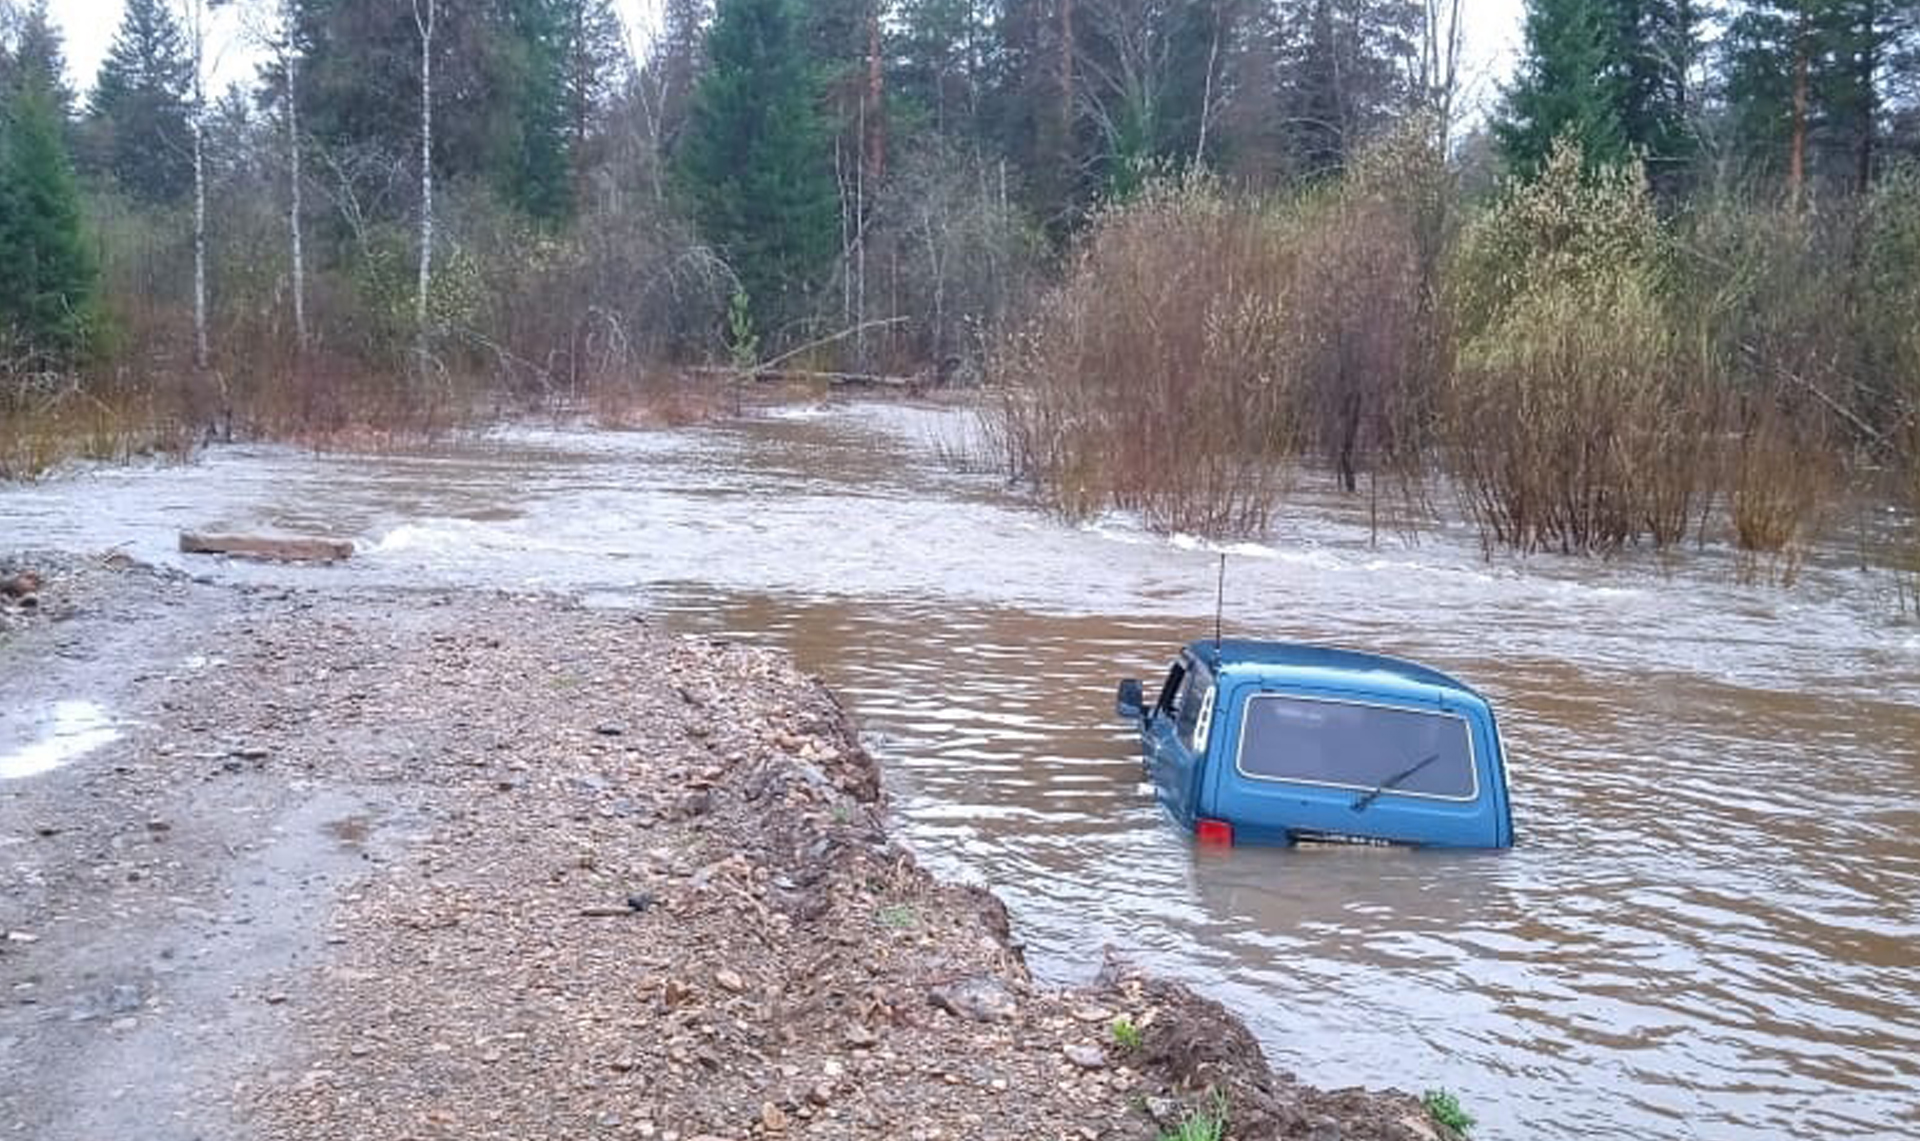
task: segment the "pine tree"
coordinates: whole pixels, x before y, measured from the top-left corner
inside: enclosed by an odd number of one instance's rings
[[[586,174],[593,162],[596,137],[601,131],[619,86],[620,77],[631,73],[623,25],[610,0],[558,0],[561,32],[563,39],[560,86],[575,206],[585,201]]]
[[[695,92],[691,116],[675,163],[678,182],[706,239],[720,249],[739,278],[762,332],[803,314],[836,248],[837,206],[826,133],[819,110],[821,87],[801,48],[800,30],[788,0],[722,0],[708,43],[710,63]]]
[[[977,137],[982,126],[981,111],[991,80],[988,72],[990,32],[983,6],[975,0],[904,0],[898,5],[899,29],[891,47],[894,64],[892,91],[929,130],[948,137]]]
[[[586,146],[617,80],[624,36],[611,0],[445,0],[437,5],[432,67],[435,86],[433,168],[441,182],[484,181],[524,214],[549,222],[563,221],[575,206]],[[378,198],[394,163],[412,158],[418,142],[421,77],[419,35],[411,3],[401,0],[294,0],[296,40],[301,46],[302,121],[322,154],[365,177],[365,197]]]
[[[122,23],[98,75],[90,102],[88,124],[93,161],[121,188],[145,202],[177,201],[192,185],[190,106],[193,64],[181,29],[162,0],[128,0]]]
[[[1512,85],[1506,89],[1503,112],[1494,132],[1509,168],[1529,177],[1541,171],[1557,139],[1567,138],[1576,143],[1589,166],[1616,164],[1628,157],[1627,140],[1619,109],[1622,102],[1622,82],[1616,67],[1616,42],[1606,9],[1587,0],[1527,0],[1523,56]]]
[[[0,263],[7,268],[0,276],[0,340],[23,344],[36,359],[53,364],[69,364],[85,350],[90,330],[95,268],[83,236],[78,190],[64,140],[64,122],[50,92],[30,83],[8,98],[0,118]]]
[[[1726,103],[1736,148],[1756,172],[1784,178],[1789,197],[1800,198],[1807,183],[1818,179],[1854,189],[1865,188],[1876,169],[1888,91],[1897,87],[1903,68],[1902,46],[1910,47],[1920,27],[1920,5],[1910,0],[1747,0],[1729,25],[1722,44]]]
[[[511,75],[518,143],[505,180],[509,198],[530,216],[551,222],[567,218],[581,195],[583,174],[593,133],[607,105],[616,66],[624,53],[624,33],[610,0],[512,0],[507,10],[507,39],[517,62]]]

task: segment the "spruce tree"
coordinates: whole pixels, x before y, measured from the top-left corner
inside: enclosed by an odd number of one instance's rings
[[[163,0],[128,0],[122,23],[98,75],[89,108],[90,151],[94,162],[122,189],[144,202],[172,202],[182,197],[192,185],[190,106],[192,63],[183,32]]]
[[[571,211],[572,191],[568,159],[566,75],[570,21],[559,0],[508,0],[505,41],[515,64],[511,78],[513,133],[517,143],[506,156],[503,181],[509,200],[530,217],[548,221],[560,220]]]
[[[63,124],[71,115],[74,97],[67,75],[63,40],[49,13],[48,0],[36,0],[21,16],[12,61],[11,86],[33,85],[49,96]]]
[[[687,131],[677,154],[676,179],[706,240],[718,247],[737,275],[762,332],[804,313],[814,288],[820,283],[836,249],[837,197],[820,109],[821,84],[806,59],[790,0],[722,0],[708,43],[710,62],[696,89]]]
[[[1585,0],[1527,0],[1523,55],[1511,86],[1506,89],[1503,111],[1493,129],[1508,167],[1528,178],[1542,170],[1556,140],[1564,137],[1577,144],[1589,166],[1620,163],[1628,156],[1627,139],[1619,110],[1624,94],[1615,51],[1617,44],[1607,7]]]
[[[7,99],[0,120],[0,266],[0,337],[10,356],[23,346],[38,364],[71,364],[85,349],[89,333],[95,269],[82,232],[78,190],[64,140],[65,123],[50,91],[27,84]]]
[[[1698,53],[1698,17],[1693,0],[1611,0],[1618,111],[1622,132],[1629,146],[1647,161],[1649,174],[1658,188],[1677,185],[1696,151],[1689,75]]]

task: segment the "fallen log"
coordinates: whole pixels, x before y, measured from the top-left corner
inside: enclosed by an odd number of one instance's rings
[[[695,366],[684,370],[693,375],[712,376],[735,380],[822,382],[833,385],[911,388],[927,384],[931,376],[903,376],[863,373],[784,368],[766,368],[740,369],[721,366]]]
[[[354,544],[348,540],[308,537],[282,537],[243,535],[223,535],[182,532],[179,538],[179,548],[185,554],[216,554],[279,562],[333,562],[348,559],[354,552]]]

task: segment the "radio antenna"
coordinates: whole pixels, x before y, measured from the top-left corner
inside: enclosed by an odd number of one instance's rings
[[[1223,608],[1224,602],[1224,580],[1227,561],[1226,551],[1220,553],[1216,594],[1216,613],[1214,645],[1214,656],[1216,665],[1220,658]]]

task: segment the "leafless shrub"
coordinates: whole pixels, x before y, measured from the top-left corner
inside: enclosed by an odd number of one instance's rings
[[[1301,380],[1301,414],[1313,447],[1351,492],[1365,473],[1377,513],[1383,480],[1392,491],[1390,507],[1406,508],[1420,503],[1434,413],[1433,396],[1449,362],[1448,330],[1437,300],[1442,255],[1453,231],[1451,177],[1424,123],[1416,124],[1359,155],[1342,181],[1288,209],[1299,253],[1287,291],[1294,300],[1290,321],[1296,330],[1296,367]]]
[[[1005,340],[993,366],[1003,388],[995,436],[1004,443],[1013,473],[1031,480],[1059,511],[1082,518],[1114,507],[1135,510],[1151,528],[1218,536],[1262,531],[1282,492],[1281,463],[1295,442],[1286,300],[1274,287],[1288,280],[1291,251],[1271,219],[1253,206],[1228,202],[1210,184],[1193,179],[1150,188],[1138,201],[1100,215],[1060,286],[1042,301],[1032,321]]]
[[[450,242],[470,261],[479,286],[473,311],[449,330],[466,366],[491,375],[499,387],[520,398],[538,402],[578,403],[601,384],[623,385],[659,361],[702,357],[717,352],[721,316],[735,285],[728,268],[675,223],[648,210],[622,216],[592,212],[564,233],[534,225],[482,195],[469,194],[450,211]]]
[[[864,250],[868,298],[848,316],[855,321],[881,311],[910,318],[866,337],[844,343],[846,361],[864,369],[877,364],[899,373],[929,364],[943,380],[978,367],[994,336],[1035,293],[1045,254],[1043,235],[1013,203],[1005,166],[938,140],[908,153],[879,196]],[[857,262],[846,267],[851,274],[862,272]],[[881,351],[858,352],[877,342]]]
[[[1788,586],[1795,579],[1814,534],[1818,513],[1832,498],[1837,476],[1834,448],[1825,427],[1825,412],[1762,396],[1746,408],[1729,493],[1730,515],[1739,548],[1748,555],[1741,563],[1743,577],[1764,577]]]

